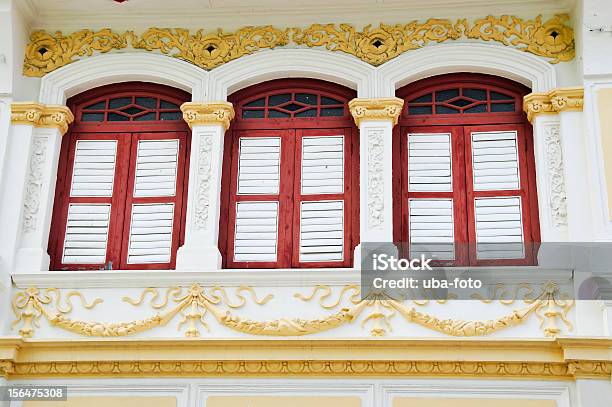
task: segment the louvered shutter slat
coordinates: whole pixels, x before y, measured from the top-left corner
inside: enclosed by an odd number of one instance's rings
[[[517,133],[514,130],[505,132],[494,132],[472,133],[472,153],[474,190],[479,191],[502,190],[516,190],[520,188],[519,173]]]
[[[278,194],[279,190],[280,170],[280,154],[281,146],[279,137],[240,137],[239,152],[238,183],[238,194]]]
[[[111,140],[93,141],[87,140],[79,140],[76,144],[71,190],[70,195],[74,197],[108,197],[112,196],[113,187],[115,172],[115,166],[117,146],[117,140]]]
[[[136,204],[132,205],[132,213],[127,260],[128,264],[165,263],[170,262],[172,242],[174,209],[175,205],[171,203],[163,204]]]
[[[455,256],[454,236],[453,203],[452,199],[409,199],[409,206],[410,238],[410,253],[412,257],[417,257],[423,254],[428,257],[438,260],[453,260]]]
[[[138,144],[134,190],[134,197],[151,197],[174,196],[176,189],[176,183],[178,159],[179,140],[174,139],[172,140],[140,140]]]
[[[477,259],[502,259],[523,258],[525,254],[524,252],[521,201],[521,197],[501,197],[497,198],[476,198],[475,203],[476,231],[477,255]],[[512,220],[507,220],[510,216]]]
[[[344,159],[344,136],[327,136],[323,137],[302,137],[302,157],[301,180],[302,194],[322,194],[343,193],[344,185],[344,171],[343,167]]]
[[[236,225],[234,239],[234,261],[246,262],[251,261],[276,261],[277,257],[278,229],[278,202],[238,202],[236,205]]]
[[[409,191],[416,192],[445,192],[452,191],[452,167],[451,134],[410,134],[408,138],[409,180]]]
[[[342,261],[344,249],[344,201],[306,201],[301,203],[300,210],[300,241],[299,254],[300,262],[335,261]]]
[[[108,237],[111,204],[71,204],[68,209],[67,224],[63,248],[62,264],[104,264],[106,259],[106,252]],[[89,219],[89,217],[95,218],[95,220]]]

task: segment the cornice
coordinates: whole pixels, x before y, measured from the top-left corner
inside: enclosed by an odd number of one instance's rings
[[[391,121],[393,126],[396,125],[404,103],[403,99],[394,97],[392,98],[385,98],[369,99],[357,98],[350,101],[348,106],[358,128],[362,120],[371,121]]]
[[[456,340],[428,338],[370,340],[347,338],[306,340],[268,339],[264,340],[242,339],[111,339],[19,340],[15,338],[0,338],[0,349],[5,341],[16,347],[15,354],[0,356],[0,373],[10,379],[41,378],[113,377],[192,376],[243,377],[307,377],[320,376],[351,377],[432,377],[573,380],[580,378],[589,378],[609,381],[612,370],[611,339],[567,338],[559,339],[466,339]],[[577,353],[578,348],[586,350]]]
[[[527,114],[528,119],[531,123],[537,115],[544,114],[555,114],[566,111],[582,111],[584,100],[584,92],[583,87],[569,87],[565,88],[556,88],[548,92],[534,93],[527,94],[524,98],[524,110]]]
[[[23,124],[38,127],[54,127],[58,128],[61,134],[65,134],[68,129],[69,124],[74,120],[74,116],[68,107],[60,105],[45,105],[34,102],[16,102],[11,104],[11,124]]]
[[[234,118],[235,114],[232,103],[222,101],[220,102],[203,103],[193,102],[187,102],[182,105],[181,108],[184,120],[189,124],[190,128],[199,125],[222,125],[226,131],[229,127],[231,120]]]

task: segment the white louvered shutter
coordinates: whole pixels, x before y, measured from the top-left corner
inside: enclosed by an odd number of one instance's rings
[[[130,216],[128,225],[129,231],[125,245],[126,250],[124,255],[126,266],[132,266],[154,264],[169,264],[172,259],[173,244],[176,240],[178,232],[176,219],[181,215],[177,207],[181,199],[177,186],[182,179],[178,170],[182,165],[181,144],[185,142],[183,133],[169,133],[164,135],[152,136],[139,136],[131,154],[135,154],[135,167],[133,175],[133,187],[127,201]]]
[[[261,262],[276,262],[278,258],[280,202],[281,146],[281,137],[271,136],[263,137],[239,137],[238,142],[238,157],[234,206],[235,216],[235,223],[233,232],[233,252],[232,261],[236,263]],[[257,197],[255,201],[251,201],[249,197]]]
[[[453,181],[453,135],[452,131],[435,133],[414,131],[407,134],[407,158],[408,164],[403,171],[407,171],[408,202],[402,203],[407,206],[408,218],[408,237],[410,244],[410,256],[415,258],[423,254],[427,257],[435,260],[452,261],[456,259],[455,248],[455,202],[458,192]]]
[[[520,169],[521,151],[518,130],[501,130],[499,131],[469,131],[471,150],[472,174],[468,174],[472,181],[474,217],[474,225],[476,249],[476,260],[520,259],[525,258],[525,220],[523,216],[523,202],[527,197],[525,190],[521,186],[521,176]]]
[[[300,173],[299,224],[299,240],[297,253],[298,263],[335,262],[343,262],[345,258],[346,215],[345,194],[345,134],[331,134],[329,135],[303,135],[297,142],[301,142]]]
[[[71,163],[67,211],[66,216],[66,225],[61,243],[62,247],[59,263],[68,267],[77,267],[89,265],[98,265],[102,267],[106,262],[113,202],[113,196],[117,162],[117,156],[119,141],[115,139],[79,139],[74,146],[74,157]]]

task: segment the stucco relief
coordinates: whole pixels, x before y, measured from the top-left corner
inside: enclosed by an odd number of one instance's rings
[[[47,137],[35,137],[33,141],[27,180],[25,200],[24,201],[23,228],[24,232],[31,232],[37,229],[38,214],[40,203],[40,198],[42,187],[43,168],[46,160],[47,150]]]
[[[566,194],[564,174],[564,167],[559,125],[550,125],[545,128],[545,139],[549,185],[550,189],[549,200],[554,227],[563,227],[567,226],[567,217]]]
[[[212,148],[213,140],[211,135],[200,135],[199,140],[198,165],[197,176],[197,183],[196,204],[194,214],[194,222],[196,229],[204,229],[208,228],[209,211],[210,203],[211,170],[212,158]]]
[[[385,128],[369,128],[366,135],[367,141],[368,182],[367,186],[368,208],[368,225],[369,229],[376,230],[382,229],[384,222],[384,138]]]

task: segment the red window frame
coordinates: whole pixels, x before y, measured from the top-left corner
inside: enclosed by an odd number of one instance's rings
[[[397,96],[406,100],[398,125],[394,131],[394,160],[393,164],[394,194],[394,240],[409,242],[409,198],[453,197],[455,242],[458,246],[455,261],[438,263],[438,265],[515,265],[535,263],[535,251],[540,240],[539,219],[536,188],[532,128],[522,110],[522,97],[531,91],[524,86],[509,80],[488,75],[460,73],[437,76],[418,81],[398,89]],[[476,260],[474,206],[475,197],[520,196],[522,204],[523,234],[526,252],[525,259],[502,259]],[[519,154],[520,190],[504,191],[474,191],[472,171],[471,132],[506,130],[517,131],[517,138]],[[445,132],[452,134],[453,192],[408,192],[408,159],[408,133]],[[434,91],[453,88],[477,88],[511,95],[514,100],[514,112],[503,112],[413,115],[408,114],[408,102]],[[462,243],[469,243],[469,254]]]
[[[130,82],[105,86],[87,91],[69,99],[67,105],[75,114],[76,119],[62,139],[56,185],[55,201],[50,231],[48,249],[51,260],[50,270],[77,270],[102,269],[106,265],[96,264],[62,264],[64,237],[66,232],[67,212],[70,203],[112,203],[111,210],[106,258],[106,263],[112,261],[114,269],[175,269],[177,248],[184,243],[184,230],[186,211],[189,156],[191,134],[188,126],[183,120],[169,121],[160,120],[144,121],[116,121],[89,122],[80,120],[84,108],[100,101],[130,96],[161,98],[179,106],[192,98],[189,94],[180,90],[156,84],[136,82]],[[132,203],[169,202],[175,202],[171,256],[170,263],[127,264],[127,247],[129,239]],[[168,135],[179,140],[179,158],[177,164],[177,176],[175,197],[135,198],[132,193],[134,188],[136,152],[139,140],[150,139],[167,139]],[[76,141],[86,139],[118,139],[113,195],[109,198],[79,197],[70,197],[70,192]]]
[[[229,268],[351,267],[353,260],[353,250],[359,242],[359,134],[348,108],[348,101],[356,97],[356,92],[339,85],[313,79],[281,79],[254,85],[232,94],[229,99],[234,105],[237,114],[225,136],[221,200],[219,246],[223,259],[223,266]],[[343,261],[299,262],[299,237],[300,201],[319,199],[324,200],[335,200],[344,199],[344,252]],[[279,200],[279,220],[277,262],[235,262],[233,253],[235,222],[235,202],[271,200]],[[344,194],[301,195],[301,153],[302,137],[340,135],[344,135],[345,148],[344,153]],[[238,147],[240,137],[267,136],[281,137],[281,171],[279,195],[237,195]],[[343,116],[322,116],[306,118],[242,118],[243,106],[260,98],[283,93],[309,93],[341,100],[345,110]],[[318,116],[321,109],[320,105],[317,109]]]

